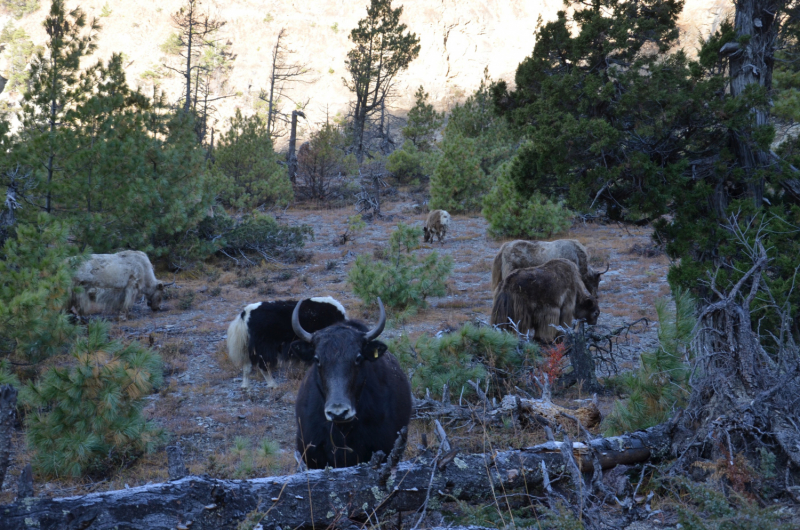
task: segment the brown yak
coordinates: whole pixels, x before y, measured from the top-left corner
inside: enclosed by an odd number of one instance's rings
[[[598,300],[589,293],[581,279],[577,265],[565,259],[553,259],[541,266],[514,270],[502,281],[495,292],[491,318],[491,323],[502,328],[510,328],[510,320],[514,322],[521,334],[533,329],[535,339],[547,343],[553,342],[557,333],[555,326],[572,327],[574,319],[584,319],[590,324],[596,324],[599,313]]]
[[[595,271],[589,264],[589,256],[585,247],[578,240],[557,240],[550,242],[515,240],[502,245],[493,262],[491,284],[494,291],[501,281],[509,275],[513,270],[542,265],[553,259],[560,258],[566,259],[577,265],[584,284],[593,297],[597,297],[598,289],[601,275],[608,271],[608,267],[602,272]]]
[[[434,236],[438,237],[439,242],[443,244],[443,240],[450,225],[451,217],[447,211],[443,210],[432,210],[428,216],[424,228],[424,242],[429,242],[433,243]]]

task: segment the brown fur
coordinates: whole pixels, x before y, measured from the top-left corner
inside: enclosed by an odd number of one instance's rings
[[[444,238],[449,227],[451,218],[449,213],[444,210],[432,210],[428,216],[424,228],[424,242],[433,242],[434,235],[438,238],[439,242],[443,243]]]
[[[569,260],[577,266],[584,284],[593,297],[597,297],[601,272],[595,271],[589,264],[589,256],[585,247],[576,240],[558,240],[550,242],[516,240],[503,244],[493,262],[491,283],[493,291],[513,270],[531,267],[537,267],[557,258]]]
[[[164,284],[155,278],[153,268],[146,254],[139,251],[124,251],[116,254],[94,254],[78,269],[73,278],[73,286],[82,288],[73,290],[69,305],[80,315],[96,313],[119,313],[122,318],[126,317],[129,310],[140,296],[144,295],[151,309],[155,311],[159,309],[163,293]]]
[[[555,339],[558,330],[553,326],[572,327],[574,319],[585,319],[590,324],[596,324],[599,311],[597,300],[586,289],[575,264],[565,259],[553,259],[541,266],[514,270],[502,281],[495,292],[491,321],[493,325],[510,328],[509,319],[516,323],[519,331],[523,333],[533,330],[535,339],[549,344]]]

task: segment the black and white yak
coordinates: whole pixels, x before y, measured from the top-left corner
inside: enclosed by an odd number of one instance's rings
[[[247,305],[228,327],[227,339],[228,355],[236,367],[242,369],[243,377],[242,388],[249,388],[249,377],[254,367],[258,367],[270,387],[277,386],[272,374],[279,360],[298,360],[310,365],[313,355],[306,357],[297,354],[291,344],[298,339],[292,328],[292,314],[299,301],[293,300],[260,302]],[[303,301],[303,310],[299,317],[305,329],[316,331],[346,319],[346,311],[338,301],[330,297],[314,297]]]
[[[400,430],[409,424],[412,408],[411,390],[407,377],[396,358],[388,352],[385,343],[375,340],[385,328],[386,314],[379,298],[380,317],[378,323],[372,330],[360,322],[348,320],[312,333],[301,322],[306,303],[298,304],[292,316],[292,326],[296,334],[305,341],[296,346],[304,358],[310,356],[314,359],[298,391],[296,402],[296,417],[297,425],[296,450],[309,468],[346,467],[369,461],[375,452],[380,451],[389,454]]]

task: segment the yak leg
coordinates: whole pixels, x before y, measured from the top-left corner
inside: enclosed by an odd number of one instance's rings
[[[538,325],[536,331],[539,340],[546,343],[552,343],[555,339],[557,331],[555,327],[560,325],[560,312],[559,308],[550,306],[542,309],[538,316]]]
[[[245,389],[249,388],[249,376],[252,371],[252,364],[246,362],[243,368],[243,372],[241,388]]]
[[[267,384],[268,388],[277,388],[278,384],[273,377],[271,371],[269,367],[266,368],[266,372],[259,367],[259,369]]]

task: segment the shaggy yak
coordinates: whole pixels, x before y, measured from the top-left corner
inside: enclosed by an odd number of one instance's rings
[[[547,343],[553,343],[558,330],[552,326],[572,327],[574,319],[584,319],[590,324],[596,324],[599,313],[598,300],[589,293],[585,287],[575,264],[565,259],[554,259],[541,266],[514,270],[502,281],[495,292],[491,318],[491,324],[510,329],[510,320],[516,323],[519,332],[524,333],[533,329],[535,339]]]
[[[558,240],[550,242],[536,242],[521,240],[515,240],[502,245],[493,262],[491,282],[494,291],[502,280],[508,276],[513,270],[543,265],[552,259],[561,258],[571,261],[577,266],[584,284],[593,297],[597,297],[598,289],[601,275],[608,271],[608,267],[602,272],[595,271],[589,264],[589,256],[585,247],[576,240]]]
[[[298,303],[295,299],[286,301],[260,302],[246,306],[229,325],[227,336],[228,356],[236,367],[242,370],[243,375],[242,388],[249,388],[249,376],[254,366],[258,367],[270,387],[277,386],[270,371],[276,367],[278,360],[296,359],[311,364],[312,356],[304,357],[298,354],[293,343],[299,338],[291,328],[291,315]],[[316,331],[346,319],[346,311],[338,301],[330,297],[315,297],[304,301],[300,319],[306,329]]]
[[[431,242],[432,244],[435,235],[438,239],[441,244],[442,243],[450,224],[451,218],[449,213],[444,210],[432,210],[428,216],[424,228],[424,243]]]
[[[315,362],[308,371],[297,393],[296,406],[297,435],[296,450],[309,468],[346,467],[369,461],[376,451],[389,455],[399,431],[409,424],[412,408],[412,397],[408,379],[397,360],[377,338],[385,328],[386,316],[382,303],[378,298],[380,315],[378,324],[371,330],[360,322],[349,320],[310,334],[301,323],[302,309],[298,303],[291,320],[295,333],[305,341],[298,347],[312,356]]]
[[[73,309],[79,315],[98,313],[110,313],[119,314],[121,319],[125,319],[130,309],[139,297],[144,295],[149,307],[154,311],[159,310],[163,295],[164,284],[156,279],[152,265],[145,253],[138,251],[124,251],[114,254],[92,254],[89,259],[80,266],[73,277],[73,287],[68,309]]]

